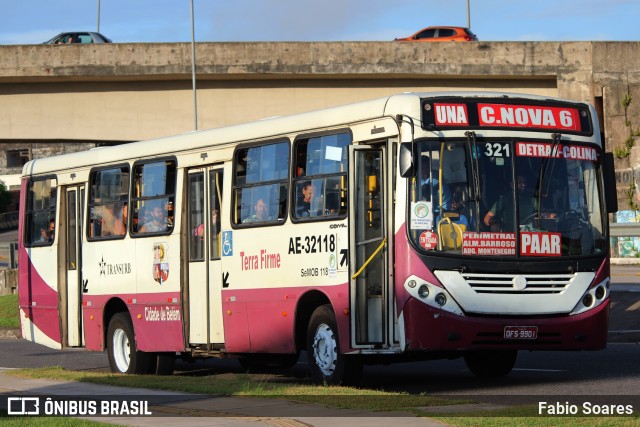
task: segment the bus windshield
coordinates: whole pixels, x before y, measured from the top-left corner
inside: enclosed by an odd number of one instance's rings
[[[417,141],[417,172],[410,185],[409,233],[416,247],[427,253],[444,253],[471,256],[525,257],[532,256],[576,256],[593,254],[605,250],[604,224],[605,218],[602,208],[602,197],[599,182],[599,149],[588,145],[570,145],[558,140],[530,140],[502,139],[477,141],[473,138],[463,140]]]

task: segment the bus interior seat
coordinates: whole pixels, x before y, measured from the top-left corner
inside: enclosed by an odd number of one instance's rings
[[[437,228],[439,239],[439,243],[440,249],[449,249],[458,250],[462,248],[463,234],[467,229],[468,223],[466,217],[456,212],[445,212],[437,219]]]
[[[325,209],[331,214],[338,214],[340,211],[340,206],[341,202],[340,197],[340,191],[327,191],[325,202]]]

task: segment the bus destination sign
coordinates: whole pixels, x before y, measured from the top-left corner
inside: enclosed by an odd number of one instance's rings
[[[589,124],[588,111],[586,107],[571,105],[521,104],[515,103],[511,104],[496,102],[472,102],[462,103],[453,101],[447,102],[441,102],[425,103],[423,108],[424,116],[423,126],[427,128],[431,126],[438,128],[515,128],[542,131],[557,131],[567,133],[590,134],[592,130]]]

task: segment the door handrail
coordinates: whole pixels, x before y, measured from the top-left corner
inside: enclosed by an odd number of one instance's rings
[[[351,279],[354,280],[362,273],[367,266],[373,259],[382,249],[386,244],[387,242],[387,238],[385,237],[379,246],[365,262],[362,266],[357,272],[353,274]]]

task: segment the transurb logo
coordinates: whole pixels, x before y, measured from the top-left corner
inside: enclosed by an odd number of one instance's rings
[[[98,263],[100,272],[100,277],[113,275],[130,274],[131,272],[131,264],[127,263],[111,264],[104,261],[104,256],[102,256],[101,261]]]

